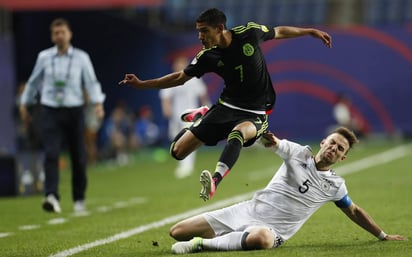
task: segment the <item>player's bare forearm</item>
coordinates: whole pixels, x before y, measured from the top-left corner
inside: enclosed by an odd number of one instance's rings
[[[349,208],[342,209],[347,216],[354,222],[372,234],[377,237],[382,230],[380,228],[368,214],[364,210],[353,203],[352,204]]]
[[[186,81],[190,79],[191,77],[187,75],[182,71],[178,72],[174,72],[159,78],[146,80],[140,80],[136,75],[132,74],[126,74],[124,79],[118,83],[120,85],[124,85],[126,84],[135,88],[142,89],[160,89],[178,86],[183,85]]]
[[[306,28],[302,28],[289,26],[278,26],[274,28],[275,32],[275,39],[280,39],[297,37],[301,36],[308,35],[310,29]]]
[[[383,233],[383,231],[371,217],[367,212],[358,206],[352,203],[352,205],[348,208],[343,208],[342,211],[354,222],[376,237],[380,237],[381,233]],[[386,235],[380,240],[406,240],[406,238],[402,236],[398,235],[388,235],[384,234]]]
[[[278,26],[274,28],[275,32],[275,39],[282,39],[298,37],[309,35],[322,40],[322,41],[326,46],[330,48],[332,45],[332,40],[331,36],[327,33],[323,31],[317,29],[311,28],[304,28],[289,26]]]

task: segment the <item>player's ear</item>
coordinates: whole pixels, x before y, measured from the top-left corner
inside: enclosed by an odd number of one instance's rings
[[[340,160],[342,161],[346,159],[346,155],[343,155]]]
[[[225,30],[225,28],[224,24],[218,24],[217,29],[221,32]]]
[[[325,139],[324,139],[320,142],[320,146],[321,146],[325,143]]]

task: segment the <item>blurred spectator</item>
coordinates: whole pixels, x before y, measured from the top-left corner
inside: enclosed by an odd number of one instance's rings
[[[85,100],[85,138],[87,157],[88,164],[94,164],[98,161],[98,156],[97,135],[102,123],[102,119],[97,116],[94,108],[94,104],[90,102],[90,99],[86,92],[84,92]]]
[[[343,94],[338,94],[335,103],[333,107],[333,116],[336,122],[337,122],[336,127],[343,126],[348,128],[355,132],[358,137],[362,137],[366,136],[369,132],[369,127],[367,122],[360,113],[355,110],[352,103],[350,99],[347,95]]]
[[[192,108],[196,108],[201,105],[210,105],[210,101],[207,92],[206,85],[203,80],[195,77],[188,81],[183,86],[161,89],[159,94],[161,101],[163,116],[169,120],[168,129],[168,136],[171,141],[183,128],[191,125],[191,123],[183,122],[180,117],[185,110]],[[179,162],[175,170],[175,176],[178,178],[183,178],[188,176],[193,172],[195,161],[196,152],[192,152],[189,156]],[[175,59],[172,67],[174,71],[179,71],[184,69],[189,63],[186,57],[181,56]]]
[[[45,175],[45,196],[42,206],[45,211],[61,213],[59,190],[59,156],[62,149],[62,141],[66,140],[71,159],[72,177],[72,199],[74,203],[74,212],[82,212],[86,210],[85,203],[85,195],[87,186],[85,136],[85,125],[83,86],[87,91],[97,116],[101,119],[104,115],[103,103],[106,95],[101,91],[101,86],[96,77],[92,63],[88,54],[84,51],[71,45],[72,33],[69,22],[61,17],[52,21],[50,26],[51,38],[54,46],[39,52],[34,68],[21,97],[20,112],[23,121],[31,120],[26,106],[32,103],[36,94],[40,92],[41,112],[41,124],[45,157],[44,165]]]
[[[36,102],[27,107],[29,114],[33,118],[25,122],[21,119],[18,113],[18,108],[21,103],[21,94],[23,93],[25,86],[25,82],[21,82],[17,88],[16,101],[16,110],[15,114],[17,130],[17,138],[18,156],[17,156],[19,168],[20,187],[19,188],[20,193],[25,194],[29,194],[41,192],[43,191],[44,181],[44,170],[42,166],[43,155],[42,150],[42,141],[39,116],[40,112],[39,96],[36,96]]]
[[[153,121],[153,113],[151,107],[147,105],[143,105],[138,111],[137,114],[137,118],[135,123],[134,130],[136,136],[139,144],[139,146],[146,147],[154,146],[158,144],[160,138],[159,127]]]
[[[123,165],[127,164],[129,161],[128,155],[129,151],[136,149],[138,146],[138,142],[133,130],[133,121],[131,113],[128,110],[124,102],[121,101],[120,100],[112,111],[110,116],[105,125],[105,132],[106,136],[109,140],[109,142],[106,146],[106,156],[110,156],[114,155],[118,164]]]

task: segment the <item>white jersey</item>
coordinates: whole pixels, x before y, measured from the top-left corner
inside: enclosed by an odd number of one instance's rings
[[[273,228],[277,234],[281,236],[283,240],[287,240],[297,232],[300,228],[313,213],[324,204],[331,201],[335,202],[340,200],[347,194],[347,190],[344,179],[338,176],[332,171],[317,171],[310,146],[304,146],[285,140],[280,140],[279,146],[276,152],[284,161],[273,178],[265,188],[255,193],[252,202],[255,202],[257,216],[264,217],[262,221]]]
[[[165,99],[167,98],[171,99],[172,109],[173,107],[172,114],[173,114],[169,121],[169,134],[170,138],[174,138],[175,135],[183,128],[185,124],[180,120],[180,116],[186,109],[190,109],[199,107],[199,97],[207,94],[207,90],[206,85],[203,80],[195,77],[189,80],[183,85],[176,87],[161,89],[159,93],[161,99]]]

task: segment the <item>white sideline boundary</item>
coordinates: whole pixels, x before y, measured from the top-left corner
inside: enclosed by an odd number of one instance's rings
[[[161,220],[140,226],[114,235],[109,237],[81,245],[50,255],[49,257],[63,257],[70,256],[97,246],[108,244],[116,241],[136,235],[149,230],[161,227],[165,225],[177,222],[185,218],[207,211],[223,207],[244,200],[248,199],[253,195],[254,191],[223,200],[207,206],[198,208],[165,218]],[[412,151],[412,144],[402,145],[391,149],[359,160],[343,166],[338,167],[339,175],[345,175],[357,172],[375,166],[390,162],[403,157],[411,153]]]

